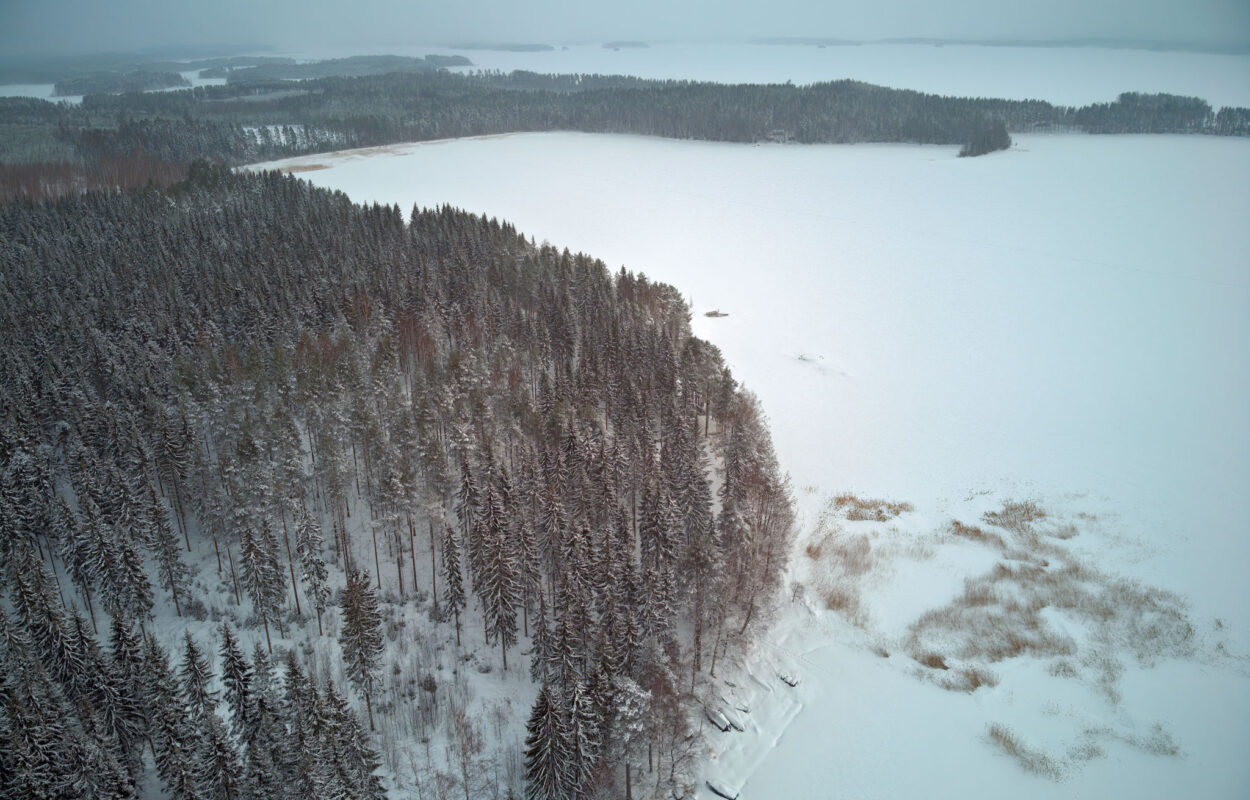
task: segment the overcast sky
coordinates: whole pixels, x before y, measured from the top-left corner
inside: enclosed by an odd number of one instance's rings
[[[818,36],[848,38],[919,37],[1002,37],[1035,38],[1098,37],[1206,42],[1250,42],[1250,0],[855,0],[618,0],[612,4],[573,0],[357,0],[0,0],[0,54],[124,51],[168,46],[247,43],[295,50],[324,45],[360,45],[371,49],[400,44],[487,41],[573,43],[628,38],[653,40],[742,39],[765,36]]]

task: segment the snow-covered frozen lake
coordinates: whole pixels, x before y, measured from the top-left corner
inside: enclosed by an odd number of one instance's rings
[[[1007,761],[989,762],[991,781],[955,778],[954,763],[992,751],[977,738],[990,711],[1015,720],[1016,688],[968,698],[916,683],[858,648],[835,643],[839,628],[808,624],[780,645],[803,656],[813,693],[787,730],[784,719],[739,758],[751,760],[756,797],[825,749],[818,734],[830,714],[842,715],[846,755],[831,773],[861,796],[906,796],[947,778],[979,797],[1005,788],[1043,797],[1112,791],[1130,769],[1143,789],[1208,785],[1217,797],[1250,784],[1243,754],[1250,745],[1250,688],[1244,655],[1250,647],[1250,607],[1245,582],[1250,546],[1250,141],[1197,137],[1020,136],[1012,151],[976,159],[956,159],[954,147],[893,145],[759,146],[563,133],[515,135],[409,145],[297,159],[286,164],[321,165],[302,176],[362,201],[426,206],[447,203],[513,221],[521,231],[674,284],[693,299],[695,332],[720,345],[736,375],[759,395],[810,530],[825,496],[842,491],[915,503],[924,527],[965,513],[976,497],[1036,499],[1047,507],[1096,517],[1101,538],[1079,540],[1101,568],[1181,594],[1197,624],[1218,627],[1240,666],[1192,664],[1128,673],[1125,705],[1142,719],[1166,722],[1188,755],[1171,759],[1115,752],[1062,784],[1020,775]],[[899,754],[929,748],[936,755],[915,773],[899,773],[869,750],[893,726],[909,729]],[[1050,694],[1030,705],[1032,683],[1022,678],[1020,704],[1062,711]],[[931,727],[935,714],[953,721],[950,738]],[[752,773],[735,764],[725,771],[731,783]],[[903,684],[919,705],[897,701]]]

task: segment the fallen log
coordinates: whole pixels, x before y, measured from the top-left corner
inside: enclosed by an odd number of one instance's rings
[[[738,800],[738,795],[730,795],[707,781],[705,781],[705,784],[709,790],[719,797],[725,800]]]

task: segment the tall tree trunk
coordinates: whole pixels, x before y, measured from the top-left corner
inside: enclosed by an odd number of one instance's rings
[[[181,612],[176,585],[172,568],[172,564],[167,564],[167,570],[171,594],[174,601],[177,616],[182,617]]]
[[[402,533],[397,525],[394,529],[396,547],[395,548],[397,568],[398,590],[399,597],[402,603],[404,597],[403,582],[403,560]],[[415,563],[414,561],[413,571],[414,595],[415,593]]]
[[[210,536],[212,536],[217,562],[217,573],[219,578],[221,577],[223,572],[220,554],[220,549],[215,532]]]
[[[96,621],[96,617],[94,613],[90,590],[84,581],[82,589],[93,627],[93,631],[98,635],[98,627]]]
[[[439,612],[439,604],[437,588],[437,570],[435,552],[435,533],[432,518],[428,518],[429,530],[431,549],[430,555],[431,563],[431,578],[433,605],[436,617]],[[415,552],[414,550],[413,562],[415,566]],[[408,523],[412,525],[411,516]],[[410,536],[410,545],[412,540]],[[410,535],[412,531],[410,528]]]
[[[382,587],[380,575],[380,562],[376,528],[371,518],[370,523],[373,544],[373,548],[375,556],[375,568],[379,593],[382,591]]]
[[[241,605],[240,592],[231,551],[228,544],[226,549],[234,591],[236,601],[236,605]]]
[[[281,503],[279,503],[280,518],[282,522],[284,537],[284,542],[288,557],[288,562],[291,578],[292,592],[295,602],[297,616],[302,616],[302,612],[298,596],[298,586],[294,568],[291,546],[290,545],[287,524],[285,520],[285,513]]]

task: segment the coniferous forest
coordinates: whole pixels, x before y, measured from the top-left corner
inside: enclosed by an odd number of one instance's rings
[[[302,154],[403,142],[524,131],[568,131],[623,133],[734,142],[785,141],[803,143],[898,142],[962,145],[967,156],[1008,147],[1009,133],[1052,130],[1097,133],[1193,133],[1250,136],[1250,109],[1213,108],[1203,99],[1162,94],[1123,93],[1114,101],[1075,108],[1040,101],[950,97],[888,88],[847,80],[807,85],[735,85],[591,75],[545,75],[523,72],[462,75],[435,68],[432,55],[408,71],[377,75],[312,77],[330,69],[349,69],[340,61],[309,65],[270,64],[229,72],[231,83],[176,92],[87,95],[79,107],[28,98],[0,98],[0,196],[48,197],[89,186],[164,184],[184,176],[189,163],[199,157],[235,165]],[[401,68],[376,57],[360,68]],[[298,82],[277,79],[289,75],[310,77]]]
[[[721,661],[765,623],[790,547],[792,508],[759,408],[736,384],[716,348],[690,335],[688,307],[674,288],[527,239],[507,224],[457,211],[365,207],[287,176],[240,174],[200,161],[167,190],[89,192],[48,202],[12,201],[0,207],[0,382],[0,559],[0,792],[12,798],[123,798],[153,791],[175,798],[370,798],[397,787],[419,797],[682,797],[699,749],[697,701]],[[475,699],[473,672],[492,677],[525,701],[512,739],[500,703]]]

